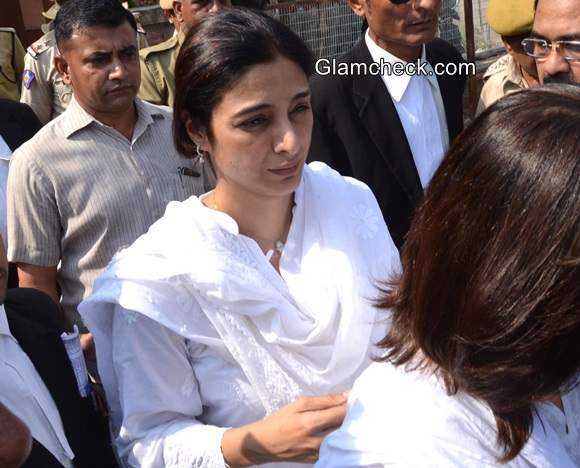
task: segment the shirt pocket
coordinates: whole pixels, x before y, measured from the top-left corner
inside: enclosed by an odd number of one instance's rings
[[[201,176],[187,175],[180,172],[178,168],[174,174],[164,174],[156,177],[160,197],[165,203],[169,203],[171,201],[183,201],[194,195],[199,195],[202,184]]]
[[[12,56],[8,50],[4,50],[0,49],[0,81],[5,80],[13,84],[17,84],[17,78],[16,73],[12,65]]]
[[[194,195],[198,196],[205,192],[204,187],[204,178],[200,171],[192,161],[188,160],[183,160],[179,165],[175,167],[174,172],[160,174],[159,180],[162,185],[160,188],[165,195],[164,197],[166,201],[176,200],[181,201],[185,200]]]

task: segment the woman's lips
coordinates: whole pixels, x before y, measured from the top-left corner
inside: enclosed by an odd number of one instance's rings
[[[294,175],[297,171],[299,167],[299,163],[297,162],[289,166],[288,166],[278,169],[269,169],[269,172],[271,172],[277,175],[282,176],[289,176]]]

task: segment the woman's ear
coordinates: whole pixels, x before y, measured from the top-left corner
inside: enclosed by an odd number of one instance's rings
[[[186,130],[189,137],[194,144],[196,144],[199,149],[207,153],[210,153],[210,144],[206,132],[201,130],[195,126],[191,118],[188,115],[185,119],[186,123]]]

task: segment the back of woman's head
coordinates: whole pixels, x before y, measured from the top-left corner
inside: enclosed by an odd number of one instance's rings
[[[436,370],[442,377],[450,393],[461,391],[486,402],[496,417],[499,444],[506,449],[502,460],[509,460],[519,453],[531,432],[532,404],[557,394],[563,385],[573,385],[580,369],[580,87],[554,86],[519,92],[505,97],[485,112],[457,139],[433,179],[418,210],[402,253],[403,273],[383,299],[383,306],[393,308],[393,328],[381,344],[386,350],[386,359],[397,364],[411,363]]]
[[[175,145],[183,155],[192,156],[196,154],[195,144],[189,140],[187,124],[189,120],[190,130],[205,132],[211,140],[211,114],[226,92],[234,86],[253,65],[274,62],[279,55],[295,63],[309,76],[313,69],[313,61],[309,49],[299,37],[287,27],[265,14],[245,9],[231,9],[207,16],[189,32],[180,50],[175,69],[176,93],[174,105],[174,125],[173,130]]]

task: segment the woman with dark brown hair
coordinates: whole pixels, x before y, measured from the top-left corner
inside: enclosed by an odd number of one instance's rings
[[[385,291],[381,306],[392,310],[392,328],[380,344],[386,354],[362,374],[351,393],[347,416],[341,428],[326,439],[321,449],[319,467],[384,466],[457,466],[564,467],[580,465],[580,157],[580,88],[564,86],[540,88],[510,95],[483,113],[455,143],[429,186],[402,253],[403,272]]]

